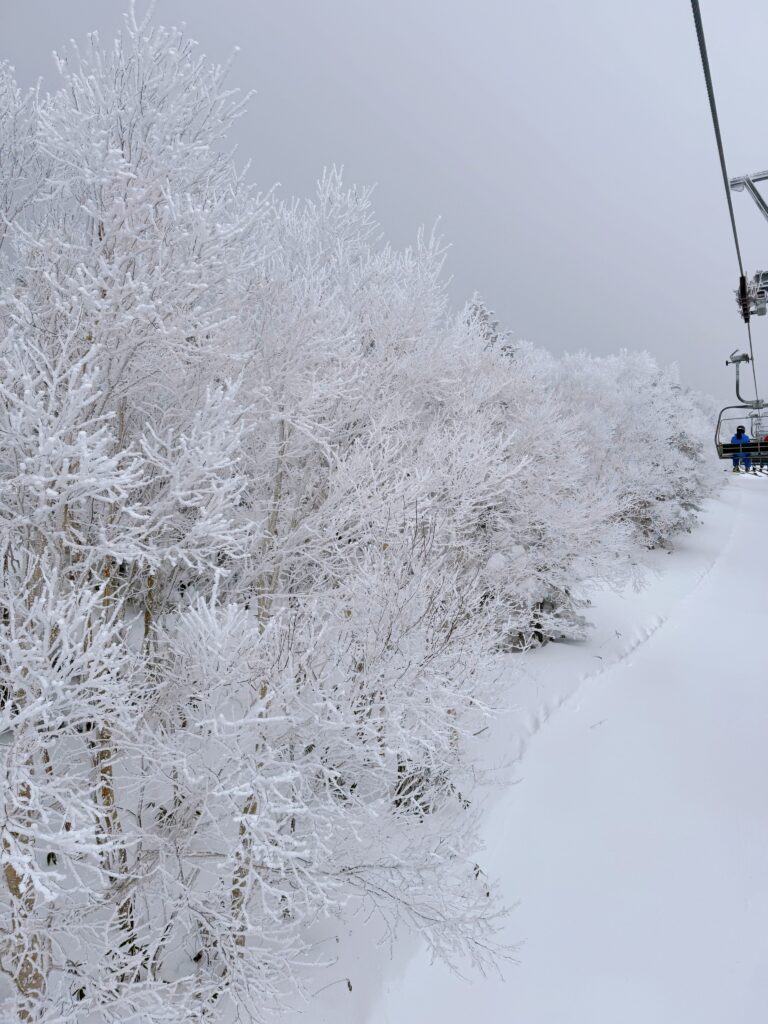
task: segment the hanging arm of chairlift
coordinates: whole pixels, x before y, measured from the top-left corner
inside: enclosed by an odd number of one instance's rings
[[[736,373],[736,395],[738,400],[744,407],[760,409],[765,407],[765,402],[757,397],[755,400],[744,400],[740,393],[740,388],[739,367],[742,362],[750,363],[750,356],[745,353],[739,353],[738,350],[734,350],[726,362],[726,366],[734,364]]]

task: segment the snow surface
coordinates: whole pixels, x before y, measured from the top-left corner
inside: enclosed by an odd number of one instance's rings
[[[768,694],[764,638],[768,552],[757,543],[767,527],[768,481],[743,477],[732,480],[707,512],[704,525],[678,547],[644,591],[627,595],[601,595],[590,614],[596,627],[590,642],[579,647],[551,646],[529,659],[528,725],[533,731],[560,700],[562,706],[532,741],[517,767],[518,784],[507,788],[486,815],[484,870],[500,881],[508,904],[520,903],[506,922],[506,940],[517,945],[517,963],[506,967],[503,978],[460,980],[417,949],[404,969],[378,959],[380,994],[370,1014],[339,999],[309,1011],[313,1021],[340,1020],[377,1024],[513,1022],[525,1024],[712,1024],[765,1021],[768,1004],[768,743]],[[357,967],[370,999],[371,968],[361,952]]]

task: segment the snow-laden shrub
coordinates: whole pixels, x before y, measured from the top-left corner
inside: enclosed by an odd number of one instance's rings
[[[660,367],[651,354],[622,352],[615,356],[596,358],[583,353],[562,357],[559,369],[558,392],[567,398],[580,421],[582,435],[594,465],[596,479],[605,487],[620,487],[623,518],[630,524],[638,541],[646,547],[668,546],[676,534],[689,531],[695,525],[703,496],[713,491],[719,478],[714,460],[705,458],[712,428],[701,399],[682,388],[675,367]]]
[[[448,961],[491,962],[497,907],[475,862],[476,836],[467,742],[497,702],[498,652],[584,631],[580,613],[585,582],[622,583],[630,571],[634,537],[654,545],[689,527],[702,490],[695,403],[645,357],[557,359],[506,338],[476,299],[455,317],[446,303],[440,243],[427,235],[400,253],[380,243],[367,190],[345,189],[337,173],[325,174],[312,201],[283,204],[255,193],[218,149],[240,108],[225,87],[225,70],[207,65],[188,40],[129,18],[121,41],[59,62],[65,88],[49,100],[20,95],[6,67],[0,77],[0,199],[6,232],[0,271],[0,525],[3,547],[0,635],[0,737],[5,785],[0,823],[0,966],[8,1013],[23,1021],[218,1021],[237,1013],[254,1021],[293,994],[315,961],[309,933],[316,922],[374,910],[393,928],[407,921]],[[666,473],[682,452],[688,461],[685,480]]]

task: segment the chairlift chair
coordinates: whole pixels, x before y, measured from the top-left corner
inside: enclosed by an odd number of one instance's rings
[[[768,404],[761,399],[745,400],[740,393],[739,369],[742,362],[748,363],[751,359],[748,355],[735,350],[727,361],[725,365],[735,365],[736,377],[736,394],[739,404],[727,406],[720,411],[715,432],[715,445],[719,458],[731,460],[736,457],[749,457],[755,467],[768,470],[768,441],[763,440],[768,431],[763,432],[763,421],[768,415]],[[737,426],[750,422],[750,443],[733,443],[730,438],[735,435]]]

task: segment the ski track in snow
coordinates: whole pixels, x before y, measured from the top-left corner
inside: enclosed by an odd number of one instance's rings
[[[607,658],[600,656],[601,664],[599,669],[583,672],[572,689],[561,688],[548,703],[540,703],[535,709],[523,713],[523,733],[519,740],[519,751],[510,763],[517,765],[522,761],[530,743],[556,712],[570,709],[578,712],[578,701],[583,687],[596,682],[626,661],[658,633],[683,606],[692,600],[701,587],[731,549],[735,534],[734,520],[731,519],[726,541],[697,573],[692,582],[664,614],[655,616],[638,628],[628,644],[618,645],[612,655]],[[541,658],[554,649],[544,649],[532,652],[529,657]],[[648,590],[642,591],[640,596],[651,596],[656,588],[651,580]],[[674,563],[662,567],[662,576],[675,569]],[[590,651],[594,644],[587,642],[581,651]],[[739,506],[741,494],[736,494],[736,501]]]
[[[768,701],[760,686],[766,675],[761,645],[768,557],[756,558],[749,538],[763,533],[767,496],[737,479],[706,513],[704,526],[681,545],[646,591],[628,597],[619,612],[642,617],[628,643],[615,627],[617,609],[610,599],[595,608],[596,634],[580,651],[552,652],[556,657],[531,657],[533,693],[546,697],[518,718],[530,732],[519,742],[518,781],[488,808],[484,832],[488,873],[498,876],[509,903],[522,902],[504,929],[519,962],[504,969],[505,979],[461,981],[417,950],[399,977],[381,963],[382,994],[370,1017],[338,1012],[334,1020],[358,1024],[462,1024],[479,1016],[488,1024],[761,1024],[768,1011],[768,943],[763,935],[768,914],[768,825],[764,823],[768,756],[762,753]],[[721,649],[729,641],[717,628],[739,609],[754,642],[741,645],[735,662]],[[568,682],[563,652],[573,661],[599,657],[604,663]],[[565,687],[546,698],[548,676]],[[654,602],[666,605],[661,613],[647,614]],[[623,643],[605,641],[611,629]]]
[[[571,698],[567,698],[557,705],[558,710],[568,701],[577,696],[584,685],[596,681],[607,673],[611,672],[637,652],[639,648],[653,638],[680,610],[694,599],[701,587],[732,549],[735,531],[732,519],[726,543],[717,553],[715,557],[697,577],[691,590],[682,596],[666,614],[658,616],[647,626],[638,631],[630,644],[623,649],[616,658],[607,662],[597,671],[581,677],[577,689]]]

